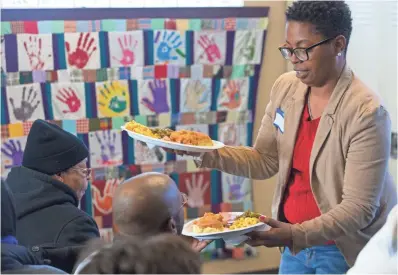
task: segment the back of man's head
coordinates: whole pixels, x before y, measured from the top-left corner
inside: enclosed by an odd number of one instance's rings
[[[119,185],[115,192],[113,199],[113,217],[116,230],[123,235],[151,235],[163,232],[181,233],[184,221],[183,214],[181,207],[181,196],[176,184],[169,176],[159,173],[152,172],[139,175],[131,178]]]
[[[181,237],[169,234],[161,234],[147,238],[138,237],[124,237],[119,239],[112,244],[103,247],[95,252],[76,270],[76,274],[197,274],[201,273],[201,264],[200,255],[191,248]]]

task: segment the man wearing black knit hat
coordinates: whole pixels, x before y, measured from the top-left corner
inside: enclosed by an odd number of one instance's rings
[[[51,251],[51,255],[47,255],[52,265],[67,272],[71,272],[76,260],[81,246],[90,239],[99,237],[98,227],[93,219],[87,214],[78,208],[79,202],[87,189],[90,170],[86,165],[87,158],[89,153],[87,148],[82,141],[72,134],[63,130],[57,126],[39,119],[34,122],[28,136],[23,158],[22,166],[12,168],[8,176],[7,181],[15,199],[17,219],[17,238],[20,244],[29,247],[35,252],[40,250]]]

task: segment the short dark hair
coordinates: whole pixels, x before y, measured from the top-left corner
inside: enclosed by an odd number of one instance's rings
[[[316,30],[326,38],[331,38],[342,35],[347,39],[347,48],[352,30],[352,20],[350,8],[344,1],[295,1],[285,12],[287,21],[294,21],[310,23],[315,26]]]
[[[129,237],[125,236],[115,240],[113,244],[103,246],[92,255],[85,266],[77,273],[82,274],[201,274],[201,261],[199,253],[195,252],[180,236],[169,234],[161,234],[150,238],[134,237]]]

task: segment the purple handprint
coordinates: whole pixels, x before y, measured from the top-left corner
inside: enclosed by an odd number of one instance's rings
[[[231,176],[227,177],[227,183],[229,187],[228,197],[230,201],[238,201],[244,199],[244,198],[248,193],[243,190],[244,188],[243,189],[245,179],[244,177],[234,176]]]
[[[5,165],[5,168],[8,169],[16,166],[20,166],[22,163],[23,156],[23,152],[21,144],[19,140],[13,141],[15,140],[10,140],[9,142],[5,142],[1,151],[3,154],[12,160],[12,164],[10,165]]]
[[[152,103],[147,97],[143,97],[141,101],[141,105],[142,104],[146,107],[153,112],[157,113],[164,113],[169,112],[170,109],[168,104],[167,95],[167,88],[166,81],[164,80],[155,80],[149,83],[149,85],[152,95],[153,99]]]
[[[116,153],[115,143],[116,139],[116,134],[115,132],[111,133],[109,129],[108,131],[103,131],[102,136],[102,140],[98,132],[95,133],[97,140],[100,145],[101,153],[101,157],[103,164],[108,164],[114,159],[117,154]]]

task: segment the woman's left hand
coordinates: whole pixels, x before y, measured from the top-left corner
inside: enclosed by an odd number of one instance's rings
[[[267,231],[257,231],[251,232],[247,234],[250,238],[246,243],[254,247],[256,246],[277,247],[285,247],[283,246],[292,247],[292,233],[291,224],[278,221],[268,217],[264,217],[263,222],[271,227],[271,229]]]

